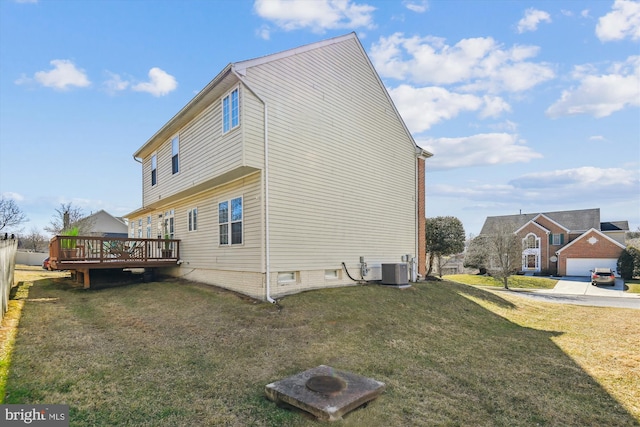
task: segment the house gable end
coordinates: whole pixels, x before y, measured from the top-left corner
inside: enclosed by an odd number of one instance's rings
[[[594,246],[599,243],[597,238],[600,237],[605,241],[610,243],[622,249],[626,246],[616,241],[595,228],[592,228],[557,251],[557,254],[568,252],[573,246],[578,245],[587,240],[593,238],[596,240],[588,243]]]
[[[543,226],[533,220],[531,220],[515,231],[514,234],[520,235],[523,230],[530,229],[530,226],[540,229],[543,232],[548,235],[551,231],[549,230]]]
[[[366,63],[372,75],[375,79],[379,90],[383,93],[387,103],[401,126],[406,137],[411,143],[414,148],[416,157],[424,159],[434,156],[433,154],[417,145],[412,135],[398,111],[395,105],[362,45],[355,33],[349,33],[349,34],[291,49],[277,53],[253,59],[237,62],[232,64],[232,70],[242,79],[249,77],[249,71],[251,68],[263,66],[273,62],[289,59],[298,55],[309,54],[313,54],[314,50],[322,49],[343,43],[355,42],[362,58]],[[250,90],[252,85],[248,83]]]
[[[546,215],[542,213],[540,213],[532,220],[539,224],[543,225],[543,226],[551,231],[551,227],[547,225],[544,225],[545,222],[548,222],[563,230],[568,233],[570,230],[566,227],[550,218]]]

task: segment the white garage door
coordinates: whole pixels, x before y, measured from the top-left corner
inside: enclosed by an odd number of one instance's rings
[[[589,276],[592,269],[597,268],[606,268],[608,267],[615,271],[617,270],[617,258],[571,258],[567,260],[567,276]]]

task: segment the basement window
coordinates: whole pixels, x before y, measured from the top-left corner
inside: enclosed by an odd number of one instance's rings
[[[336,280],[340,278],[340,270],[325,270],[324,275],[325,279],[328,280]]]
[[[279,272],[278,274],[278,278],[277,280],[279,284],[288,284],[295,283],[297,274],[293,271],[289,271],[291,272]]]

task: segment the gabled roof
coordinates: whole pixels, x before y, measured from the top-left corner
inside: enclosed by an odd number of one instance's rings
[[[592,228],[568,244],[555,252],[558,254],[566,249],[570,247],[577,242],[587,237],[591,232],[595,232],[596,234],[600,236],[604,239],[624,249],[626,246],[616,241],[595,228]]]
[[[348,34],[324,40],[256,58],[228,64],[216,77],[142,146],[134,154],[134,158],[142,158],[151,154],[157,147],[175,134],[183,126],[203,111],[207,106],[220,97],[239,81],[243,81],[247,68],[257,66],[324,47],[354,39],[367,62],[405,131],[408,137],[417,148],[416,155],[422,158],[432,157],[431,153],[417,146],[414,139],[396,108],[384,85],[365,51],[356,34],[353,32]]]
[[[542,215],[559,225],[570,232],[583,232],[592,228],[597,229],[600,227],[600,208],[591,209],[534,213],[487,217],[480,234],[492,234],[503,227],[507,227],[514,232],[530,221]]]
[[[554,220],[548,216],[542,213],[540,214],[539,214],[532,220],[537,222],[538,218],[543,218],[557,226],[563,229],[568,232],[570,231],[570,229],[559,223]]]
[[[529,221],[513,232],[517,234],[518,233],[523,229],[530,224],[532,224],[540,229],[547,234],[551,233],[550,232],[550,230],[539,224],[533,220]]]

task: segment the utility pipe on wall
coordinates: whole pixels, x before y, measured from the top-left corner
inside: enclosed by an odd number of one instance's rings
[[[244,85],[264,106],[264,169],[263,173],[264,185],[264,204],[265,226],[265,294],[266,300],[271,303],[278,302],[270,296],[271,271],[270,270],[270,240],[269,217],[269,145],[268,122],[268,106],[265,100],[260,97],[255,90],[252,89],[238,72],[232,66],[232,72]]]

